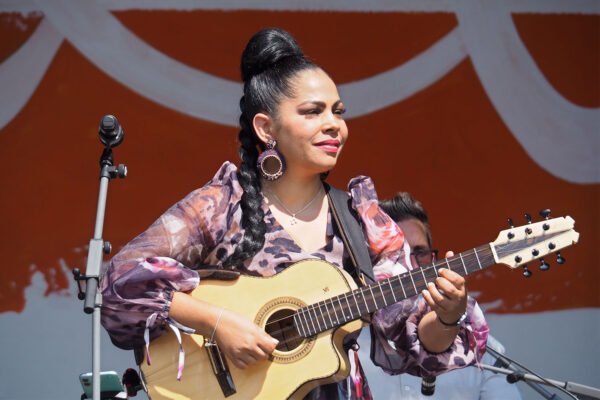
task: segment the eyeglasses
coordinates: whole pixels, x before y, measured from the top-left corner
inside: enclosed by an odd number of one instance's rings
[[[437,256],[438,250],[431,250],[418,250],[410,253],[410,255],[416,262],[419,267],[423,267],[428,265],[432,263],[437,260]]]

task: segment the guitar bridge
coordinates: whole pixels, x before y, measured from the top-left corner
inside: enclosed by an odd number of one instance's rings
[[[207,351],[208,357],[210,361],[213,372],[219,384],[224,396],[228,397],[236,393],[236,388],[230,373],[226,359],[221,352],[217,344],[206,339],[205,340],[204,345]]]

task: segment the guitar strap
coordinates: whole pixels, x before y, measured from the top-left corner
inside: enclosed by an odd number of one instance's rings
[[[357,213],[353,208],[351,202],[351,197],[344,191],[330,185],[324,182],[323,184],[327,195],[331,212],[354,267],[352,271],[344,265],[344,267],[357,282],[361,286],[375,282],[372,264],[364,234],[359,222]]]

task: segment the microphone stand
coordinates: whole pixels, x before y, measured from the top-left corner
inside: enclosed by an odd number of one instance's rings
[[[100,185],[94,233],[94,237],[90,241],[85,276],[77,267],[72,270],[79,289],[78,298],[81,300],[85,299],[84,306],[84,313],[93,314],[92,321],[92,386],[93,400],[101,400],[100,389],[100,322],[102,299],[101,293],[97,290],[99,283],[103,254],[111,253],[111,243],[103,241],[102,236],[108,186],[110,178],[125,178],[127,174],[127,167],[121,163],[118,167],[113,167],[113,156],[111,147],[115,147],[122,141],[123,133],[115,117],[111,115],[102,118],[100,131],[101,141],[107,146],[102,153],[100,161],[101,170],[100,175]],[[82,291],[80,281],[86,280],[85,292]]]
[[[537,376],[519,371],[481,364],[481,368],[497,373],[501,373],[507,375],[507,381],[510,383],[514,383],[518,381],[522,381],[526,383],[546,399],[555,399],[559,400],[563,398],[550,393],[539,385],[548,385],[565,391],[575,398],[570,392],[580,395],[579,399],[585,400],[592,399],[600,399],[600,389],[572,382],[566,382],[555,380],[541,378]]]

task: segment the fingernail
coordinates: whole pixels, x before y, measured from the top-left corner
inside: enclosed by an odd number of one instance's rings
[[[272,337],[273,342],[277,344],[278,343],[280,342],[276,339],[274,337],[273,339]]]
[[[423,290],[422,293],[425,294],[429,294],[429,291],[427,290]]]
[[[430,282],[426,285],[431,288],[435,287],[434,283]]]

